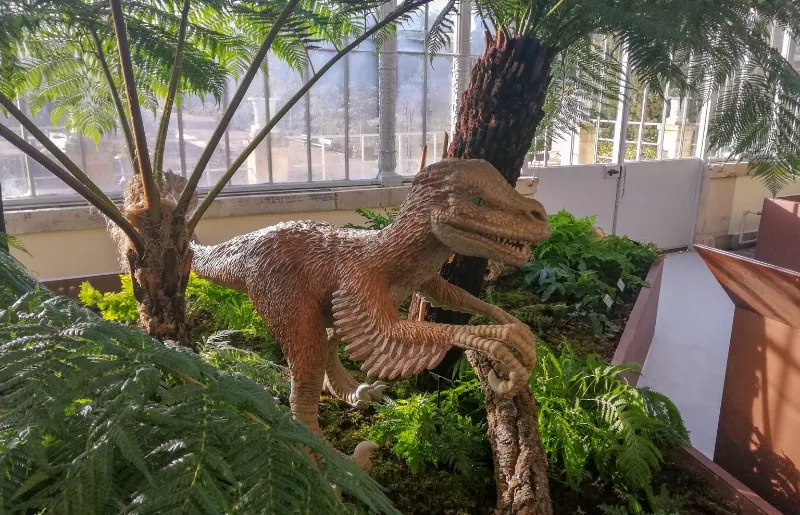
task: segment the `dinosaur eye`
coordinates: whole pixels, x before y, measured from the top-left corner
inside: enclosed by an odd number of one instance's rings
[[[477,206],[485,206],[488,204],[487,203],[484,198],[479,197],[472,199],[473,204]]]

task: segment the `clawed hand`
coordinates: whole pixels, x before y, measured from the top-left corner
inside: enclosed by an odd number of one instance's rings
[[[462,338],[463,342],[462,346],[485,352],[495,363],[495,369],[490,372],[488,379],[490,387],[499,395],[506,397],[511,397],[527,384],[530,373],[536,363],[536,349],[535,338],[529,327],[509,315],[513,322],[494,326],[474,326],[467,328],[468,336]],[[498,370],[501,376],[508,378],[498,377]]]

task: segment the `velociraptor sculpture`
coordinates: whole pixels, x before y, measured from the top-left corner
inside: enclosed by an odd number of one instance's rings
[[[418,173],[395,222],[381,231],[345,229],[321,222],[287,222],[237,237],[215,246],[194,245],[193,268],[199,276],[247,292],[284,351],[291,374],[290,406],[293,414],[323,440],[318,421],[318,400],[324,385],[337,398],[354,405],[380,398],[383,384],[359,385],[345,369],[338,358],[338,344],[343,340],[352,359],[365,360],[361,368],[374,377],[391,379],[407,376],[437,365],[451,346],[483,351],[496,363],[497,373],[490,376],[490,386],[501,395],[511,395],[526,385],[535,361],[535,339],[527,326],[497,307],[484,302],[439,277],[439,268],[454,252],[520,266],[530,257],[530,245],[548,237],[550,232],[545,211],[538,201],[521,196],[487,161],[450,159],[434,163]],[[417,291],[434,305],[487,316],[500,325],[459,326],[404,320],[398,316],[397,306]],[[352,460],[367,469],[373,442],[361,443]]]

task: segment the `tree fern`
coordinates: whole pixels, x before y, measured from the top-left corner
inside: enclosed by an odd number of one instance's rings
[[[40,287],[12,257],[0,254],[0,281],[4,293],[0,314],[0,506],[7,512],[92,513],[126,512],[135,513],[342,513],[347,510],[330,485],[335,485],[376,512],[396,513],[373,480],[315,437],[282,406],[276,403],[268,390],[242,374],[217,370],[192,352],[153,339],[142,332],[100,318],[69,298],[55,297]],[[312,461],[305,447],[322,456],[322,460]]]
[[[619,490],[642,497],[651,487],[652,475],[660,466],[663,460],[660,449],[664,446],[680,445],[688,442],[688,435],[677,408],[668,398],[651,390],[634,388],[618,375],[622,372],[637,372],[631,365],[608,365],[595,355],[581,359],[567,344],[563,346],[558,356],[543,345],[539,345],[536,373],[532,378],[532,386],[538,405],[538,414],[541,438],[554,470],[564,471],[556,477],[576,489],[582,481],[599,475]]]

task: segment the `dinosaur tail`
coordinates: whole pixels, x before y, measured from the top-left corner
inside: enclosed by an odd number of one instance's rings
[[[229,241],[216,245],[200,245],[194,238],[190,245],[193,252],[192,269],[199,277],[209,280],[217,284],[242,291],[246,291],[245,272],[245,258],[239,251],[241,247]]]

